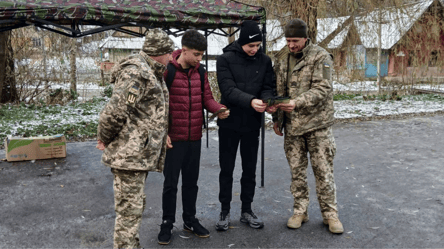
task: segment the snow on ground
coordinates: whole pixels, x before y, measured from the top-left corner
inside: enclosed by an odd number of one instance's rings
[[[351,100],[344,100],[334,101],[335,113],[335,118],[340,120],[358,118],[378,117],[405,114],[432,113],[430,112],[444,111],[444,101],[443,96],[429,97],[433,95],[417,95],[413,96],[403,96],[401,100],[397,101],[393,100],[364,100],[362,96],[358,96]],[[92,123],[97,123],[100,112],[106,103],[106,101],[102,101],[97,103],[92,109],[88,110],[79,109],[79,107],[63,106],[59,114],[43,115],[36,110],[34,119],[25,121],[6,123],[0,124],[0,126],[5,125],[12,131],[11,136],[20,135],[19,128],[21,130],[33,127],[42,126],[50,127],[55,126],[62,126],[66,124],[77,124],[83,122]],[[377,87],[374,81],[366,81],[353,84],[342,84],[335,82],[334,87],[335,91],[356,91],[367,92],[377,91]],[[104,87],[97,86],[97,84],[89,83],[78,84],[78,91],[82,96],[81,92],[85,90],[93,92],[95,96],[99,96]],[[69,89],[69,84],[51,84],[53,89],[60,88],[65,89]],[[216,119],[212,119],[209,124],[209,128],[217,128]],[[266,112],[266,123],[269,123],[272,119],[271,115]],[[87,97],[79,98],[80,102],[90,99],[91,95]],[[431,89],[437,89],[437,86],[427,86]],[[424,86],[425,90],[428,87]]]
[[[440,111],[444,111],[444,101],[428,101],[417,98],[415,99],[410,96],[405,96],[399,101],[368,100],[364,101],[362,97],[358,97],[353,100],[343,100],[334,102],[335,110],[335,118],[340,119],[346,119],[359,117],[384,116],[412,113],[426,113]],[[348,91],[352,91],[373,92],[378,91],[378,87],[375,81],[365,81],[361,82],[342,84],[337,82],[333,82],[334,90],[339,92]],[[103,91],[104,88],[92,83],[88,83],[84,85],[78,85],[79,89],[85,89]],[[444,85],[424,85],[415,87],[416,88],[435,90],[441,89],[444,93]],[[53,88],[58,88],[69,89],[69,85],[58,84],[60,85],[53,85]],[[210,122],[210,128],[217,126],[215,121]],[[271,115],[267,114],[266,116],[266,120],[272,120]]]
[[[346,83],[342,83],[335,81],[333,83],[333,87],[335,91],[340,92],[344,92],[348,91],[353,92],[377,92],[379,89],[377,84],[376,81],[366,81],[356,82]],[[413,86],[411,85],[406,85],[403,87],[407,88],[411,88],[427,90],[432,90],[437,91],[444,92],[444,84],[414,84]],[[382,90],[386,89],[386,87],[382,87]]]
[[[77,90],[80,92],[85,89],[88,90],[95,90],[102,91],[107,87],[103,86],[100,86],[96,83],[88,82],[78,82],[77,85]],[[65,90],[70,89],[70,85],[69,84],[55,83],[50,83],[50,88],[54,89],[58,89],[60,88]]]
[[[22,120],[18,121],[14,121],[7,123],[0,122],[0,128],[3,126],[7,127],[11,132],[10,136],[14,136],[22,134],[24,132],[19,132],[20,129],[24,130],[29,129],[40,126],[49,127],[62,127],[66,125],[84,123],[97,123],[98,121],[100,111],[102,110],[106,103],[106,101],[96,103],[98,104],[93,105],[86,110],[82,109],[77,106],[68,105],[64,106],[56,106],[52,108],[59,108],[57,114],[52,113],[48,115],[47,111],[50,107],[34,111],[34,115],[32,119]]]
[[[444,92],[444,84],[435,84],[433,85],[414,85],[414,87],[412,88],[427,90],[431,90],[435,91]]]
[[[339,92],[350,91],[378,91],[378,86],[375,81],[367,81],[348,83],[344,84],[336,81],[333,82],[333,87],[335,91],[341,91]]]
[[[405,97],[400,101],[385,101],[377,100],[371,101],[343,100],[334,102],[335,112],[335,118],[340,119],[344,119],[360,117],[383,116],[417,113],[429,113],[439,111],[444,111],[444,102],[440,101],[438,102],[432,101],[416,100],[410,96],[409,97]]]

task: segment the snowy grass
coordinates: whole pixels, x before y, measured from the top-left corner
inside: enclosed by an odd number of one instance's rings
[[[38,104],[30,104],[32,105],[23,104],[16,106],[7,104],[0,107],[0,139],[4,139],[7,136],[21,136],[25,137],[34,136],[43,136],[47,135],[64,134],[69,140],[79,140],[96,137],[98,119],[100,111],[102,110],[108,99],[96,97],[84,103],[73,102],[65,106]]]
[[[335,118],[340,119],[361,118],[359,117],[387,116],[404,114],[423,113],[430,113],[440,111],[444,111],[444,97],[440,95],[431,95],[426,94],[422,95],[412,95],[402,96],[400,100],[391,99],[387,96],[382,95],[373,100],[365,100],[363,96],[357,96],[348,100],[334,101],[335,111]]]
[[[95,138],[96,134],[99,114],[108,100],[108,98],[99,98],[95,97],[83,103],[73,102],[65,106],[48,106],[44,104],[37,104],[29,105],[23,104],[14,106],[8,104],[0,106],[0,139],[3,140],[7,136],[39,136],[59,134],[64,134],[69,140],[74,141],[84,140],[90,138]],[[429,94],[419,95],[407,95],[391,100],[389,95],[377,95],[362,96],[359,94],[336,94],[334,103],[336,119],[349,119],[375,117],[380,117],[404,114],[427,113],[440,111],[444,111],[444,97],[440,95],[433,95]],[[215,120],[210,122],[209,127],[213,128],[217,126]],[[271,115],[267,114],[266,119],[267,123],[271,121]]]

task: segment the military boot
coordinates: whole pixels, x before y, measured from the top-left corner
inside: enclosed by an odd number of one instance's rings
[[[303,221],[304,222],[308,222],[309,220],[309,219],[308,215],[302,214],[304,215],[296,215],[296,214],[289,218],[289,219],[287,223],[287,227],[289,228],[296,229],[301,227]]]
[[[326,219],[323,220],[324,224],[329,226],[329,229],[331,233],[340,234],[344,232],[343,226],[339,219],[335,217],[330,218]]]

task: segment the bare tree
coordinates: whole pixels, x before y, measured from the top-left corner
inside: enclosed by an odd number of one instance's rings
[[[0,99],[0,103],[15,102],[19,99],[18,98],[16,87],[16,83],[14,73],[14,69],[13,50],[11,44],[11,31],[0,32]]]
[[[70,65],[71,69],[70,74],[70,80],[71,84],[70,87],[71,91],[76,92],[77,92],[76,70],[76,58],[77,44],[76,39],[72,38],[71,40],[70,55]]]

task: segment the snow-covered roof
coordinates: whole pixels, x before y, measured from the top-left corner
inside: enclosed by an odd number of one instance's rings
[[[424,1],[410,5],[406,5],[405,8],[387,8],[381,10],[381,19],[382,23],[381,28],[381,49],[391,49],[406,33],[424,13],[435,0],[426,0]],[[363,44],[367,48],[378,48],[378,22],[380,13],[380,9],[375,11],[371,12],[365,16],[357,17],[354,22]]]
[[[124,37],[112,37],[112,36],[103,40],[103,41],[99,46],[100,49],[108,48],[119,49],[141,49],[145,40],[145,37],[130,37],[132,38]],[[222,48],[228,45],[228,38],[218,35],[212,34],[208,36],[208,54],[213,55],[217,55],[222,54]],[[175,45],[176,49],[181,48],[181,42],[182,36],[177,37],[170,35],[169,37],[172,39]]]
[[[403,8],[387,8],[381,10],[382,23],[381,28],[381,49],[391,49],[412,27],[430,6],[435,0],[426,0],[421,2],[407,5]],[[354,24],[364,47],[367,48],[378,48],[378,30],[379,10],[375,10],[363,16],[354,17]],[[344,17],[332,18],[322,18],[317,20],[318,24],[317,27],[318,29],[317,42],[321,42],[330,34],[349,18],[349,16]],[[336,48],[342,45],[350,29],[351,24],[346,27],[338,34],[334,38],[327,46],[329,48]],[[442,5],[444,3],[440,0]]]
[[[267,47],[273,51],[279,51],[282,47],[286,46],[286,42],[280,22],[277,20],[267,20]],[[331,18],[321,18],[317,20],[317,28],[318,32],[317,37],[317,42],[321,42],[323,40],[331,33],[335,30],[350,17],[346,16],[345,17]],[[328,44],[327,48],[336,48],[341,45],[344,41],[347,34],[350,26],[347,26]]]
[[[317,39],[316,39],[318,43],[322,42],[325,38],[333,32],[339,27],[347,20],[349,19],[349,16],[343,16],[345,17],[329,18],[321,18],[317,19]],[[334,48],[340,47],[344,41],[347,35],[350,28],[350,25],[348,25],[327,44],[327,48],[333,49]]]
[[[129,38],[125,37],[113,37],[111,36],[103,40],[99,45],[98,45],[100,49],[108,48],[123,49],[141,49],[145,40],[144,36],[143,38],[134,37]],[[286,44],[282,29],[278,20],[267,20],[267,45],[268,49],[272,49],[274,51],[278,51]],[[222,54],[222,49],[228,45],[228,39],[227,37],[215,34],[210,34],[207,41],[208,43],[208,55],[218,55]],[[176,37],[172,35],[168,36],[174,41],[176,48],[181,48],[181,36]],[[239,32],[238,31],[235,35],[236,40],[238,38]]]
[[[382,10],[383,24],[381,25],[382,43],[382,49],[391,49],[405,34],[424,13],[435,0],[426,0],[415,4],[412,4],[400,9],[390,8]],[[369,48],[378,48],[378,24],[379,10],[368,13],[364,16],[355,17],[354,22],[364,47]],[[283,30],[278,20],[266,20],[267,38],[267,49],[273,51],[278,51],[287,44],[283,35]],[[321,42],[347,20],[348,16],[333,18],[319,18],[317,21],[317,43]],[[126,38],[108,37],[98,46],[101,48],[141,49],[145,38]],[[208,36],[208,54],[213,55],[218,55],[222,54],[222,49],[228,45],[228,38],[220,35],[212,34]],[[332,49],[340,47],[343,43],[352,25],[348,25],[327,44],[327,47]],[[170,36],[174,42],[177,48],[181,48],[181,36],[178,37]],[[239,32],[234,36],[238,38]]]
[[[122,49],[141,49],[143,45],[145,38],[133,37],[129,38],[117,37],[113,37],[111,36],[105,39],[104,39],[102,43],[100,43],[98,47],[101,49],[107,48]]]
[[[141,49],[145,40],[145,37],[115,37],[111,36],[103,40],[103,42],[99,44],[99,48],[102,49],[106,48],[121,49]],[[179,39],[173,36],[169,37],[174,41],[176,49],[177,48],[179,48],[181,44]]]

